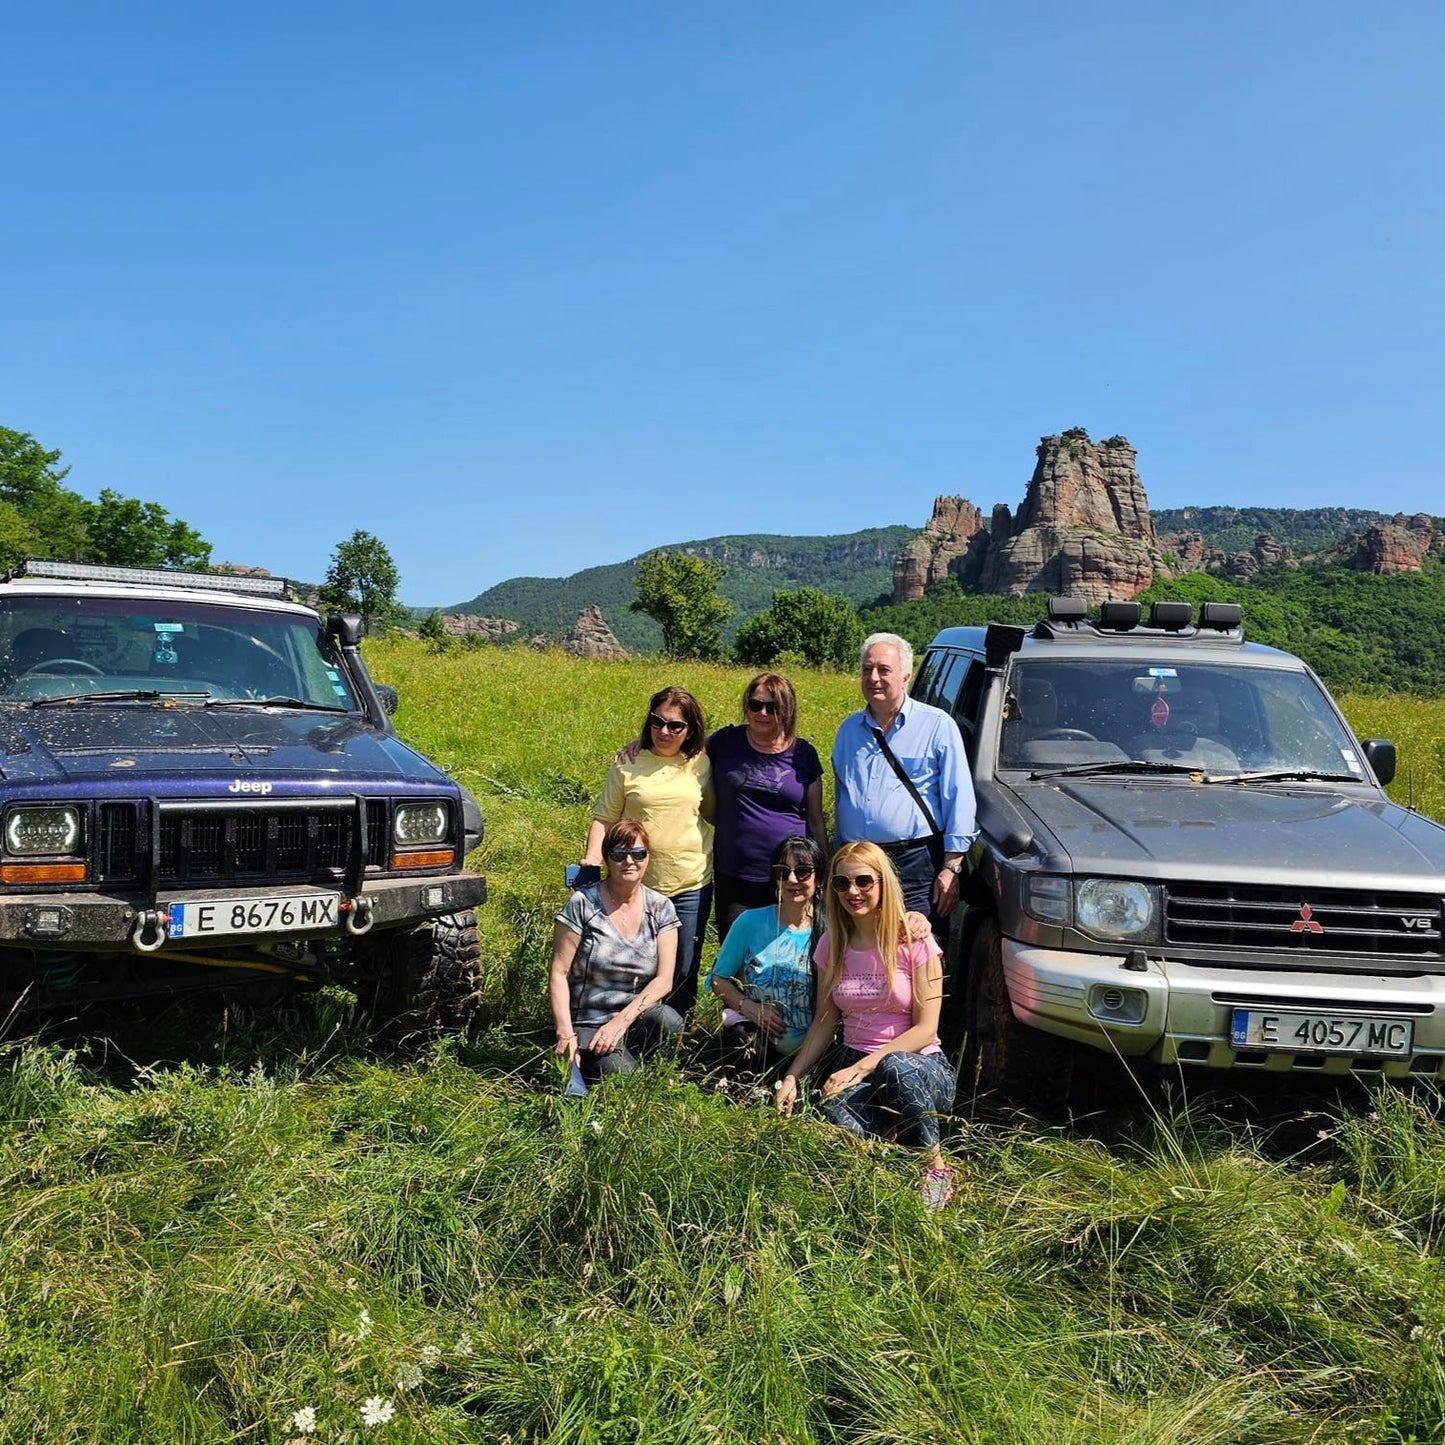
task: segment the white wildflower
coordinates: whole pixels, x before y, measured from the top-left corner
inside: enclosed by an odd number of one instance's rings
[[[590,1127],[593,1132],[600,1134],[602,1131],[602,1125],[600,1121],[596,1119],[590,1120]]]
[[[357,1340],[365,1339],[371,1333],[373,1322],[368,1309],[363,1308],[359,1312],[355,1334]]]
[[[360,1415],[363,1425],[371,1427],[388,1423],[395,1415],[395,1404],[390,1400],[385,1400],[379,1396],[373,1396],[366,1399],[360,1408]]]
[[[431,1343],[422,1346],[420,1352],[421,1363],[424,1368],[433,1368],[439,1363],[442,1357],[442,1352],[439,1347]]]
[[[355,1291],[358,1287],[358,1281],[356,1277],[348,1277],[345,1283],[345,1288],[349,1291]]]
[[[1320,1141],[1327,1140],[1331,1137],[1330,1131],[1323,1129],[1317,1131],[1317,1139],[1322,1140]]]
[[[407,1363],[398,1370],[395,1385],[398,1392],[404,1392],[408,1390],[417,1388],[422,1382],[422,1372],[419,1366],[413,1363]]]
[[[303,1435],[313,1434],[316,1429],[316,1412],[314,1407],[307,1406],[297,1409],[290,1418],[291,1427]]]
[[[1380,1117],[1378,1111],[1370,1111],[1367,1117],[1370,1122],[1378,1122]]]
[[[470,1331],[463,1331],[453,1347],[453,1354],[462,1357],[470,1356],[473,1351],[473,1339]]]
[[[1413,1341],[1418,1340],[1424,1336],[1424,1328],[1422,1324],[1417,1324],[1410,1330],[1409,1338]]]

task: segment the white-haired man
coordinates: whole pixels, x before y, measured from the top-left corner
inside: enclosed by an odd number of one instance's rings
[[[872,841],[887,851],[902,883],[907,907],[927,914],[937,927],[956,904],[965,855],[976,833],[974,793],[959,726],[948,713],[907,696],[914,661],[910,643],[893,633],[874,633],[862,645],[860,681],[865,707],[840,724],[831,757],[835,781],[836,835],[839,842]]]

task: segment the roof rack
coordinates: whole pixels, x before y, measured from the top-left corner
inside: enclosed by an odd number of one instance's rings
[[[1084,600],[1073,597],[1049,599],[1046,619],[1036,624],[1029,635],[1040,641],[1098,641],[1104,639],[1160,640],[1167,639],[1231,643],[1243,642],[1242,609],[1238,604],[1209,601],[1199,604],[1197,621],[1191,624],[1191,608],[1187,602],[1159,601],[1152,603],[1147,623],[1142,621],[1142,608],[1136,601],[1110,600],[1100,604],[1098,618],[1087,618]]]
[[[157,568],[143,568],[67,562],[44,559],[31,559],[20,563],[6,574],[5,580],[24,577],[60,580],[106,582],[148,586],[159,586],[234,593],[294,600],[295,594],[288,579],[277,577],[263,577],[204,572],[188,572]]]

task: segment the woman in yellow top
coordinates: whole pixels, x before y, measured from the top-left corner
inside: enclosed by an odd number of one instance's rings
[[[679,920],[675,985],[666,1003],[685,1017],[696,1002],[699,961],[712,898],[712,838],[713,794],[710,764],[705,750],[706,726],[702,707],[687,690],[671,686],[652,695],[635,758],[615,762],[606,776],[581,863],[601,869],[603,838],[609,825],[624,817],[644,825],[652,846],[644,884],[672,901]]]

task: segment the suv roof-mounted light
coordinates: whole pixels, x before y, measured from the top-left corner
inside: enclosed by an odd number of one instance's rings
[[[1149,627],[1174,632],[1181,631],[1190,625],[1192,620],[1192,610],[1189,603],[1177,601],[1156,601],[1151,604],[1149,623]]]
[[[1047,619],[1053,623],[1075,624],[1083,621],[1086,615],[1086,604],[1084,599],[1071,596],[1049,598],[1047,605]]]
[[[1139,603],[1131,601],[1120,601],[1110,600],[1102,603],[1100,607],[1099,625],[1103,630],[1128,631],[1138,626],[1142,610]]]
[[[1240,627],[1242,622],[1242,608],[1240,604],[1214,601],[1200,603],[1198,619],[1198,624],[1201,629],[1220,631],[1229,631]]]
[[[19,563],[8,575],[12,577],[41,578],[51,580],[87,581],[148,586],[161,586],[282,598],[290,597],[290,583],[284,578],[180,571],[32,559]]]

